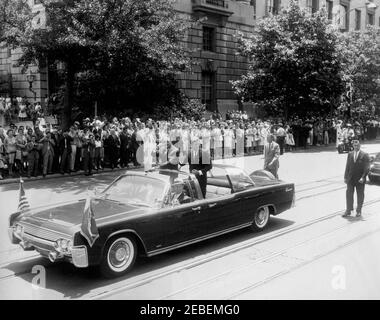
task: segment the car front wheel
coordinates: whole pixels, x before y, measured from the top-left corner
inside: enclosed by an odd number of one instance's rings
[[[131,237],[127,236],[117,236],[110,239],[107,243],[103,253],[103,257],[100,266],[100,270],[102,274],[106,277],[111,278],[120,276],[125,274],[130,271],[133,266],[136,259],[137,253],[137,247],[135,241]]]
[[[256,231],[259,231],[264,229],[267,225],[269,221],[270,213],[269,207],[266,206],[261,208],[254,214],[254,218],[252,224],[252,229]]]

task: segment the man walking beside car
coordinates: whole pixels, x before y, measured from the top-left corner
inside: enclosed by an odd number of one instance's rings
[[[274,141],[274,136],[270,133],[267,137],[267,143],[264,147],[264,170],[268,171],[273,174],[273,175],[277,180],[278,178],[279,159],[280,153],[280,149],[279,145],[275,142]]]
[[[364,200],[364,191],[365,187],[366,177],[368,173],[370,164],[370,159],[368,154],[360,150],[360,144],[358,140],[353,140],[353,146],[354,150],[348,154],[345,172],[344,177],[344,181],[347,185],[346,194],[346,211],[343,215],[343,217],[347,217],[351,215],[351,211],[353,210],[353,203],[354,191],[356,188],[357,198],[357,202],[356,217],[360,217],[363,204]]]

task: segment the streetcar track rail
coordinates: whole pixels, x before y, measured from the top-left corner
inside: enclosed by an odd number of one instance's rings
[[[296,198],[296,201],[298,201],[312,197],[313,197],[327,193],[337,190],[339,190],[346,187],[342,187],[337,189],[329,190],[325,191],[308,196],[305,196],[300,198]],[[298,190],[296,188],[295,193],[296,195],[304,191],[321,188],[330,185],[338,183],[336,182],[330,182],[320,186],[316,186],[311,188]],[[21,250],[19,247],[15,247],[17,248],[13,248],[6,250],[0,250],[0,254],[5,253],[17,252]],[[8,265],[12,263],[22,261],[17,259],[13,259],[15,260],[10,260],[1,264],[0,265],[0,269],[1,269]],[[31,256],[27,258],[26,259],[31,259],[38,257],[42,257],[37,252],[36,254]],[[317,181],[313,181],[308,183],[309,184],[314,183]],[[320,180],[316,182],[321,182],[326,180]],[[335,177],[332,177],[328,179],[332,179]],[[24,259],[22,260],[23,262],[25,259]]]
[[[345,210],[340,210],[333,213],[304,223],[297,226],[286,228],[276,232],[272,232],[257,239],[250,240],[246,243],[242,245],[234,245],[228,249],[220,251],[201,259],[197,259],[196,261],[191,261],[186,264],[166,271],[162,273],[154,274],[143,279],[130,283],[111,291],[102,292],[89,297],[91,299],[99,299],[106,296],[116,294],[117,292],[130,289],[135,288],[163,277],[184,270],[190,269],[208,262],[212,260],[217,259],[232,253],[237,252],[246,248],[287,234],[291,232],[299,230],[320,222],[331,219],[338,215],[342,214]],[[3,263],[0,267],[1,270],[12,263],[30,262],[34,259],[43,257],[38,253],[36,254],[24,259],[17,259]],[[30,273],[30,270],[26,271],[18,272],[0,278],[0,281],[8,280],[22,275]],[[346,188],[344,186],[333,190],[330,190],[297,199],[297,201],[338,190]],[[369,201],[365,202],[363,206],[368,206],[380,202],[380,198],[376,198]],[[44,267],[48,269],[53,265],[51,264]],[[302,191],[296,191],[296,193]]]
[[[301,268],[322,258],[327,256],[339,250],[355,243],[376,233],[380,232],[380,228],[367,232],[347,241],[332,249],[318,255],[309,260],[306,260],[289,268],[284,270],[264,279],[244,288],[225,298],[226,300],[230,300],[235,298],[258,287],[268,283],[274,280],[291,272]]]
[[[158,298],[158,300],[163,300],[177,295],[185,292],[190,291],[201,288],[203,285],[211,283],[216,281],[234,272],[242,271],[242,270],[253,267],[253,266],[281,256],[292,250],[314,241],[322,239],[340,230],[347,228],[352,227],[352,224],[345,224],[338,227],[318,235],[303,241],[297,242],[297,243],[286,248],[280,250],[276,252],[272,252],[268,254],[258,258],[251,262],[231,269],[218,274],[210,278],[202,280],[196,283],[189,286],[176,291],[162,297]],[[378,230],[380,231],[380,227]]]
[[[192,261],[181,266],[173,268],[161,273],[151,275],[139,280],[126,284],[114,289],[101,292],[89,297],[83,299],[100,299],[114,295],[120,292],[142,286],[153,281],[175,273],[193,268],[206,263],[212,260],[218,259],[230,254],[243,250],[254,245],[256,245],[269,240],[274,239],[287,234],[307,227],[323,221],[331,219],[344,213],[346,210],[340,210],[328,215],[312,220],[296,226],[283,229],[277,232],[272,233],[256,239],[246,241],[246,243],[232,246],[228,248],[209,255],[207,257]],[[380,198],[375,198],[375,199],[365,202],[363,206],[368,206],[380,202]]]

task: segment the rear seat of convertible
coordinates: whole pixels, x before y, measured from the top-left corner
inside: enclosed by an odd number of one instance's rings
[[[231,190],[230,188],[222,187],[211,185],[207,185],[206,199],[214,198],[226,195],[231,194]]]

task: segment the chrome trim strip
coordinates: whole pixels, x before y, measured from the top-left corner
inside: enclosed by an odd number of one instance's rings
[[[146,253],[148,257],[163,253],[169,251],[179,248],[205,240],[227,233],[240,229],[250,226],[251,226],[252,223],[247,223],[234,227],[216,232],[212,234],[204,236],[191,240],[190,240],[161,249],[155,250]]]
[[[36,237],[25,232],[22,240],[29,241],[27,240],[38,242],[36,243],[40,243],[51,246],[54,248],[54,243],[55,242],[51,241]]]

